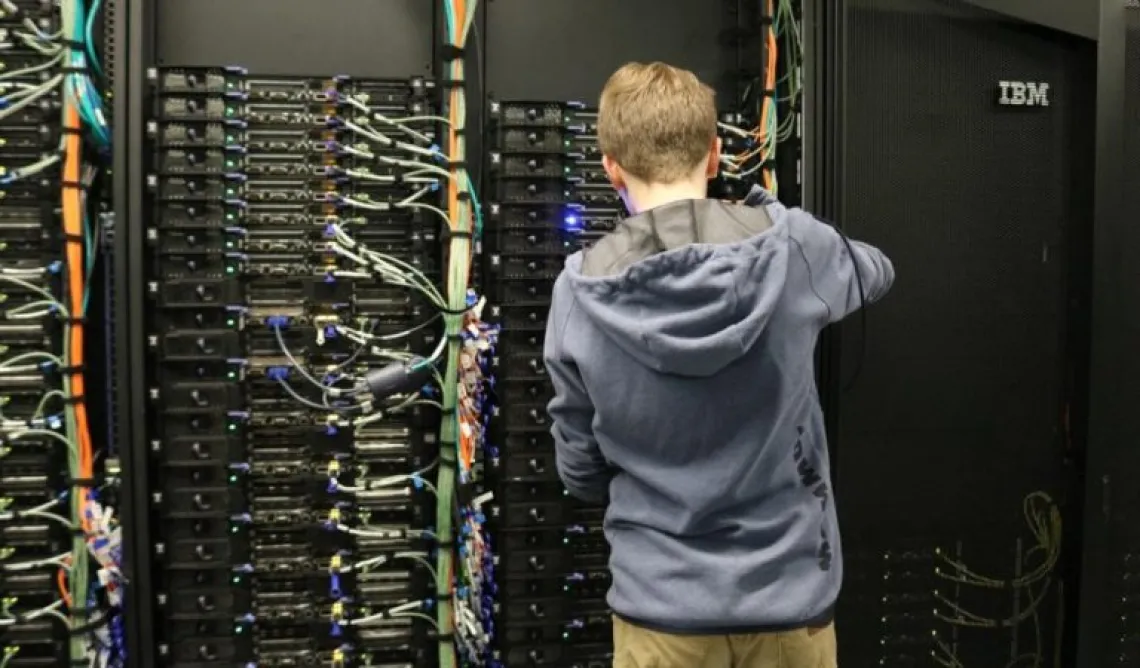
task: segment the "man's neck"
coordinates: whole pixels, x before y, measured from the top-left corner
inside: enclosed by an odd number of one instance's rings
[[[645,211],[680,201],[707,198],[707,182],[702,180],[698,183],[655,184],[635,186],[628,189],[628,205],[634,209],[631,213],[636,215]]]

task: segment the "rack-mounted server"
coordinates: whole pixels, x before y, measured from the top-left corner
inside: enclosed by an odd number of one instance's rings
[[[147,366],[152,422],[147,425],[153,466],[152,494],[158,654],[167,666],[245,665],[284,666],[431,665],[430,627],[421,611],[430,606],[431,520],[435,504],[422,479],[435,462],[437,414],[413,398],[378,412],[342,381],[359,378],[370,369],[432,350],[439,333],[417,295],[372,276],[358,259],[380,257],[427,277],[439,274],[438,224],[421,208],[438,202],[436,180],[419,178],[403,162],[406,153],[385,143],[380,119],[397,119],[418,137],[433,140],[432,85],[424,80],[368,81],[341,78],[258,77],[238,69],[163,69],[151,72],[152,117],[147,129],[151,148]]]
[[[604,597],[609,586],[608,551],[601,525],[604,508],[583,505],[568,497],[558,479],[546,405],[554,392],[543,363],[543,343],[552,286],[567,256],[613,229],[624,208],[605,177],[596,138],[596,113],[577,104],[491,101],[489,111],[494,137],[489,157],[487,290],[501,329],[495,387],[500,407],[495,428],[499,443],[498,457],[493,461],[491,475],[497,487],[495,519],[500,556],[498,592],[500,651],[505,665],[607,665],[611,653],[610,620]]]

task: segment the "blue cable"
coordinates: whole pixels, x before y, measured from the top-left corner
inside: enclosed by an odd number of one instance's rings
[[[110,132],[103,115],[102,101],[88,76],[73,73],[66,75],[67,87],[75,102],[82,119],[91,127],[93,137],[99,147],[105,150],[110,147]],[[91,47],[89,40],[83,40],[89,17],[82,0],[76,0],[76,20],[71,36],[73,40],[84,44],[85,51],[69,51],[68,65],[80,70],[88,64],[85,54]],[[90,13],[93,18],[95,12]]]
[[[90,11],[87,15],[84,34],[84,38],[86,52],[91,65],[96,72],[98,72],[99,76],[103,76],[103,70],[94,49],[93,30],[95,19],[102,5],[102,0],[94,0]]]
[[[476,190],[469,173],[466,173],[466,184],[468,189],[468,193],[471,199],[472,206],[475,216],[475,223],[474,238],[477,240],[482,237],[484,222],[480,203],[476,194]]]

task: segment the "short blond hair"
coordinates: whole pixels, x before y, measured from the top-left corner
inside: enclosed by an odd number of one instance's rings
[[[712,89],[700,81],[694,73],[659,62],[646,64],[633,62],[622,66],[607,80],[600,97],[598,123],[598,139],[601,150],[632,176],[648,183],[673,183],[691,174],[709,153],[717,134],[715,96]]]

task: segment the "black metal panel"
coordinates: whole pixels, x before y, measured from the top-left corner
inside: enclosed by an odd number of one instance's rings
[[[144,283],[140,262],[144,239],[141,205],[145,178],[139,149],[144,137],[141,101],[144,91],[144,76],[153,36],[149,28],[153,3],[143,0],[115,0],[113,34],[115,46],[113,113],[114,152],[113,157],[112,195],[115,220],[114,253],[116,270],[113,282],[117,295],[114,308],[116,346],[123,362],[115,366],[115,380],[120,392],[117,403],[118,443],[123,471],[122,500],[119,508],[124,528],[124,568],[127,581],[126,600],[128,655],[132,665],[157,666],[154,648],[154,604],[150,565],[152,544],[149,528],[148,452],[144,432],[139,428],[146,420],[146,388],[141,364],[133,364],[123,358],[145,349],[142,326]]]
[[[1097,103],[1097,187],[1088,445],[1086,461],[1086,489],[1077,668],[1102,668],[1140,664],[1140,612],[1134,586],[1140,574],[1140,489],[1133,478],[1140,467],[1140,417],[1136,409],[1136,397],[1140,396],[1140,356],[1135,345],[1140,329],[1140,266],[1134,256],[1140,245],[1140,228],[1136,224],[1140,210],[1140,3],[1130,0],[1127,12],[1121,0],[1102,1]]]
[[[983,8],[1002,13],[1021,20],[1091,39],[1096,39],[1099,29],[1099,0],[963,0],[970,4]]]
[[[805,209],[825,219],[837,221],[842,207],[841,179],[845,114],[845,57],[846,13],[836,0],[806,0],[803,4],[804,65],[805,89],[803,101],[802,188],[802,204]],[[835,325],[822,332],[817,348],[817,383],[829,445],[834,446],[836,439],[839,390],[843,380],[839,377],[842,325]],[[838,460],[832,451],[832,479],[837,479],[841,474]]]
[[[658,60],[691,70],[724,95],[733,89],[724,76],[734,68],[735,48],[724,46],[725,15],[719,2],[707,0],[675,0],[666,4],[651,0],[493,0],[487,7],[487,83],[490,94],[499,99],[576,100],[594,103],[607,77],[624,62]]]
[[[1006,579],[1030,567],[1023,555],[1036,544],[1022,515],[1023,497],[1040,490],[1063,502],[1072,476],[1064,462],[1071,440],[1065,423],[1074,391],[1072,357],[1079,346],[1069,325],[1071,302],[1080,306],[1081,282],[1071,278],[1077,248],[1090,232],[1094,44],[940,0],[913,0],[904,12],[885,9],[883,2],[847,2],[845,124],[839,218],[850,235],[881,246],[893,260],[899,277],[891,295],[869,311],[865,333],[857,317],[843,328],[843,380],[860,368],[858,379],[839,399],[836,484],[849,575],[840,610],[841,651],[850,665],[927,665],[937,637],[966,665],[1003,665],[1020,654],[1038,652],[1029,622],[1018,634],[1000,623],[1028,605],[1025,591],[989,592],[930,575],[949,552],[975,569]],[[996,104],[999,80],[1050,83],[1050,106],[1013,109]],[[1054,585],[1038,613],[1044,639],[1043,662],[1051,665],[1058,596]],[[955,614],[943,598],[996,622],[997,629],[981,631],[944,621]],[[887,591],[907,571],[916,574],[912,584]],[[912,609],[895,602],[926,601]]]
[[[263,75],[325,74],[330,73],[373,78],[398,78],[431,73],[432,63],[434,2],[427,0],[227,0],[195,0],[191,2],[162,2],[156,12],[156,64],[176,66],[242,66]]]

